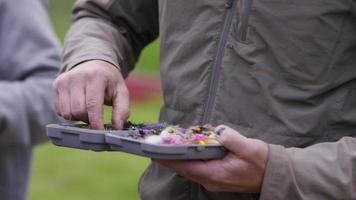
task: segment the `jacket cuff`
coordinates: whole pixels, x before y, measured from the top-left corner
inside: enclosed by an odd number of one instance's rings
[[[280,195],[281,191],[281,184],[283,184],[287,174],[286,165],[287,167],[287,157],[284,152],[284,147],[279,145],[275,145],[269,144],[268,159],[264,177],[261,190],[260,196],[260,200],[274,200],[283,199]]]
[[[64,63],[62,67],[61,68],[60,73],[62,73],[70,70],[74,68],[80,64],[87,61],[94,60],[101,60],[109,63],[113,65],[120,71],[121,71],[121,69],[119,63],[113,59],[112,60],[112,56],[108,55],[96,54],[87,54],[75,58],[68,62]]]

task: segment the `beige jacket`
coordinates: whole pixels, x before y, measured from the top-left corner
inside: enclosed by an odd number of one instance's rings
[[[120,68],[123,74],[127,75],[134,65],[143,47],[159,36],[161,43],[160,66],[164,97],[164,105],[161,111],[160,120],[173,124],[188,125],[210,123],[214,125],[227,124],[246,136],[263,140],[270,143],[269,159],[261,194],[219,193],[209,192],[199,185],[187,180],[153,163],[145,172],[140,183],[140,191],[142,199],[217,199],[356,199],[356,141],[355,137],[356,121],[356,21],[356,2],[352,0],[331,1],[327,0],[301,0],[297,1],[275,0],[224,0],[193,0],[130,0],[81,0],[74,6],[73,23],[66,39],[63,57],[63,71],[70,69],[79,63],[96,58],[110,62]]]

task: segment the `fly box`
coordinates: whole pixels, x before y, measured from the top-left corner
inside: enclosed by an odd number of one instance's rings
[[[113,130],[110,125],[106,125],[104,130],[96,130],[90,129],[88,125],[82,124],[63,125],[55,124],[47,125],[47,136],[51,139],[52,143],[58,146],[97,151],[119,151],[152,158],[157,159],[170,159],[174,160],[181,159],[220,159],[227,153],[226,149],[218,142],[217,137],[212,128],[204,126],[196,126],[185,129],[175,126],[169,126],[165,124],[152,124],[146,125],[142,124],[136,125],[129,122],[125,124],[124,130]]]

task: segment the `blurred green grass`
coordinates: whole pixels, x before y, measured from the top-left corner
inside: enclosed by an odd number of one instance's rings
[[[95,200],[99,199],[112,200],[134,200],[139,199],[137,185],[139,178],[149,163],[149,159],[119,152],[91,152],[54,146],[50,143],[42,145],[35,149],[29,195],[29,200],[45,200],[49,199],[54,200]],[[74,1],[72,0],[60,1],[50,0],[49,5],[49,11],[56,33],[62,42],[69,25],[70,15],[70,10]],[[160,107],[162,103],[161,97],[157,97],[145,102],[134,102],[131,106],[131,113],[130,120],[134,122],[139,122],[148,123],[157,121]],[[159,41],[157,40],[145,48],[136,66],[138,71],[148,73],[158,73],[159,59]],[[110,111],[110,107],[105,107],[105,121],[109,123],[111,116]]]

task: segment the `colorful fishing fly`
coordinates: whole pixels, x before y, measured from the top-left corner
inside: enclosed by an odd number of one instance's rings
[[[135,139],[142,140],[149,143],[160,144],[173,144],[177,145],[186,144],[198,144],[202,145],[207,144],[218,144],[217,135],[214,131],[214,127],[210,125],[198,126],[192,126],[187,128],[183,128],[178,126],[169,125],[165,123],[149,124],[134,124],[130,122],[127,122],[124,127],[125,130],[133,130],[126,136]]]

